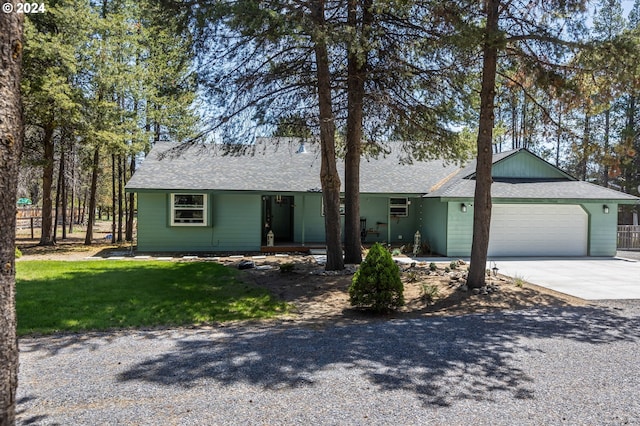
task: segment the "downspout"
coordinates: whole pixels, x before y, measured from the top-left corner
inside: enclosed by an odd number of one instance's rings
[[[305,232],[306,228],[305,219],[306,213],[305,204],[306,196],[304,193],[302,196],[302,222],[301,239],[301,243],[303,247],[305,244]]]
[[[391,225],[392,227],[391,221],[390,202],[390,198],[387,198],[388,202],[387,207],[387,243],[389,247],[391,244]]]

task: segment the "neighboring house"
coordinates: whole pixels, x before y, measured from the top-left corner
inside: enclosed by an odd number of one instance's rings
[[[206,149],[193,147],[176,154],[170,150],[177,145],[157,143],[126,186],[127,191],[138,193],[138,251],[230,252],[266,250],[268,231],[274,232],[276,246],[305,247],[321,245],[324,240],[323,204],[320,189],[320,156],[316,146],[310,147],[291,139],[276,140],[266,139],[245,147],[243,155],[226,153],[220,146],[213,145]],[[494,155],[492,195],[493,207],[489,256],[614,256],[616,251],[617,213],[619,204],[636,204],[640,200],[633,196],[578,180],[526,150],[522,149]],[[413,242],[414,235],[418,230],[433,252],[448,256],[469,256],[471,252],[475,162],[463,167],[438,161],[411,161],[399,144],[388,154],[362,159],[360,211],[365,243],[388,242],[396,245]],[[344,176],[344,161],[338,160],[339,172]]]

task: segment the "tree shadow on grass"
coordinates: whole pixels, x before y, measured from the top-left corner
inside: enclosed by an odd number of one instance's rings
[[[176,349],[138,364],[119,376],[120,381],[145,381],[168,386],[195,387],[205,380],[211,380],[223,386],[246,383],[269,389],[295,388],[315,385],[320,378],[318,374],[331,368],[358,369],[359,374],[379,389],[387,391],[400,390],[412,393],[427,406],[449,406],[460,400],[492,400],[496,391],[509,392],[515,399],[533,399],[535,395],[531,385],[534,379],[519,367],[517,356],[523,352],[535,351],[527,343],[527,339],[565,339],[591,345],[605,345],[620,342],[638,342],[640,338],[640,316],[624,316],[607,309],[594,307],[567,308],[539,309],[455,317],[398,320],[331,327],[320,330],[280,327],[253,328],[231,326],[221,333],[199,333],[176,339]]]

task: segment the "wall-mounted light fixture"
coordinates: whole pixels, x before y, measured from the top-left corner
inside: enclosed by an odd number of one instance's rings
[[[605,214],[609,214],[609,209],[608,205],[603,205],[603,213]]]
[[[467,207],[465,203],[461,203],[460,210],[461,208],[461,212],[466,213],[467,211]]]

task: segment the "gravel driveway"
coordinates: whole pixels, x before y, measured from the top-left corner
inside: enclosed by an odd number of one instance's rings
[[[640,424],[640,301],[617,301],[616,305],[545,309],[478,315],[300,327],[292,325],[234,325],[222,327],[20,339],[21,361],[19,391],[19,424],[110,425],[264,425],[289,424],[366,425],[441,425]]]

